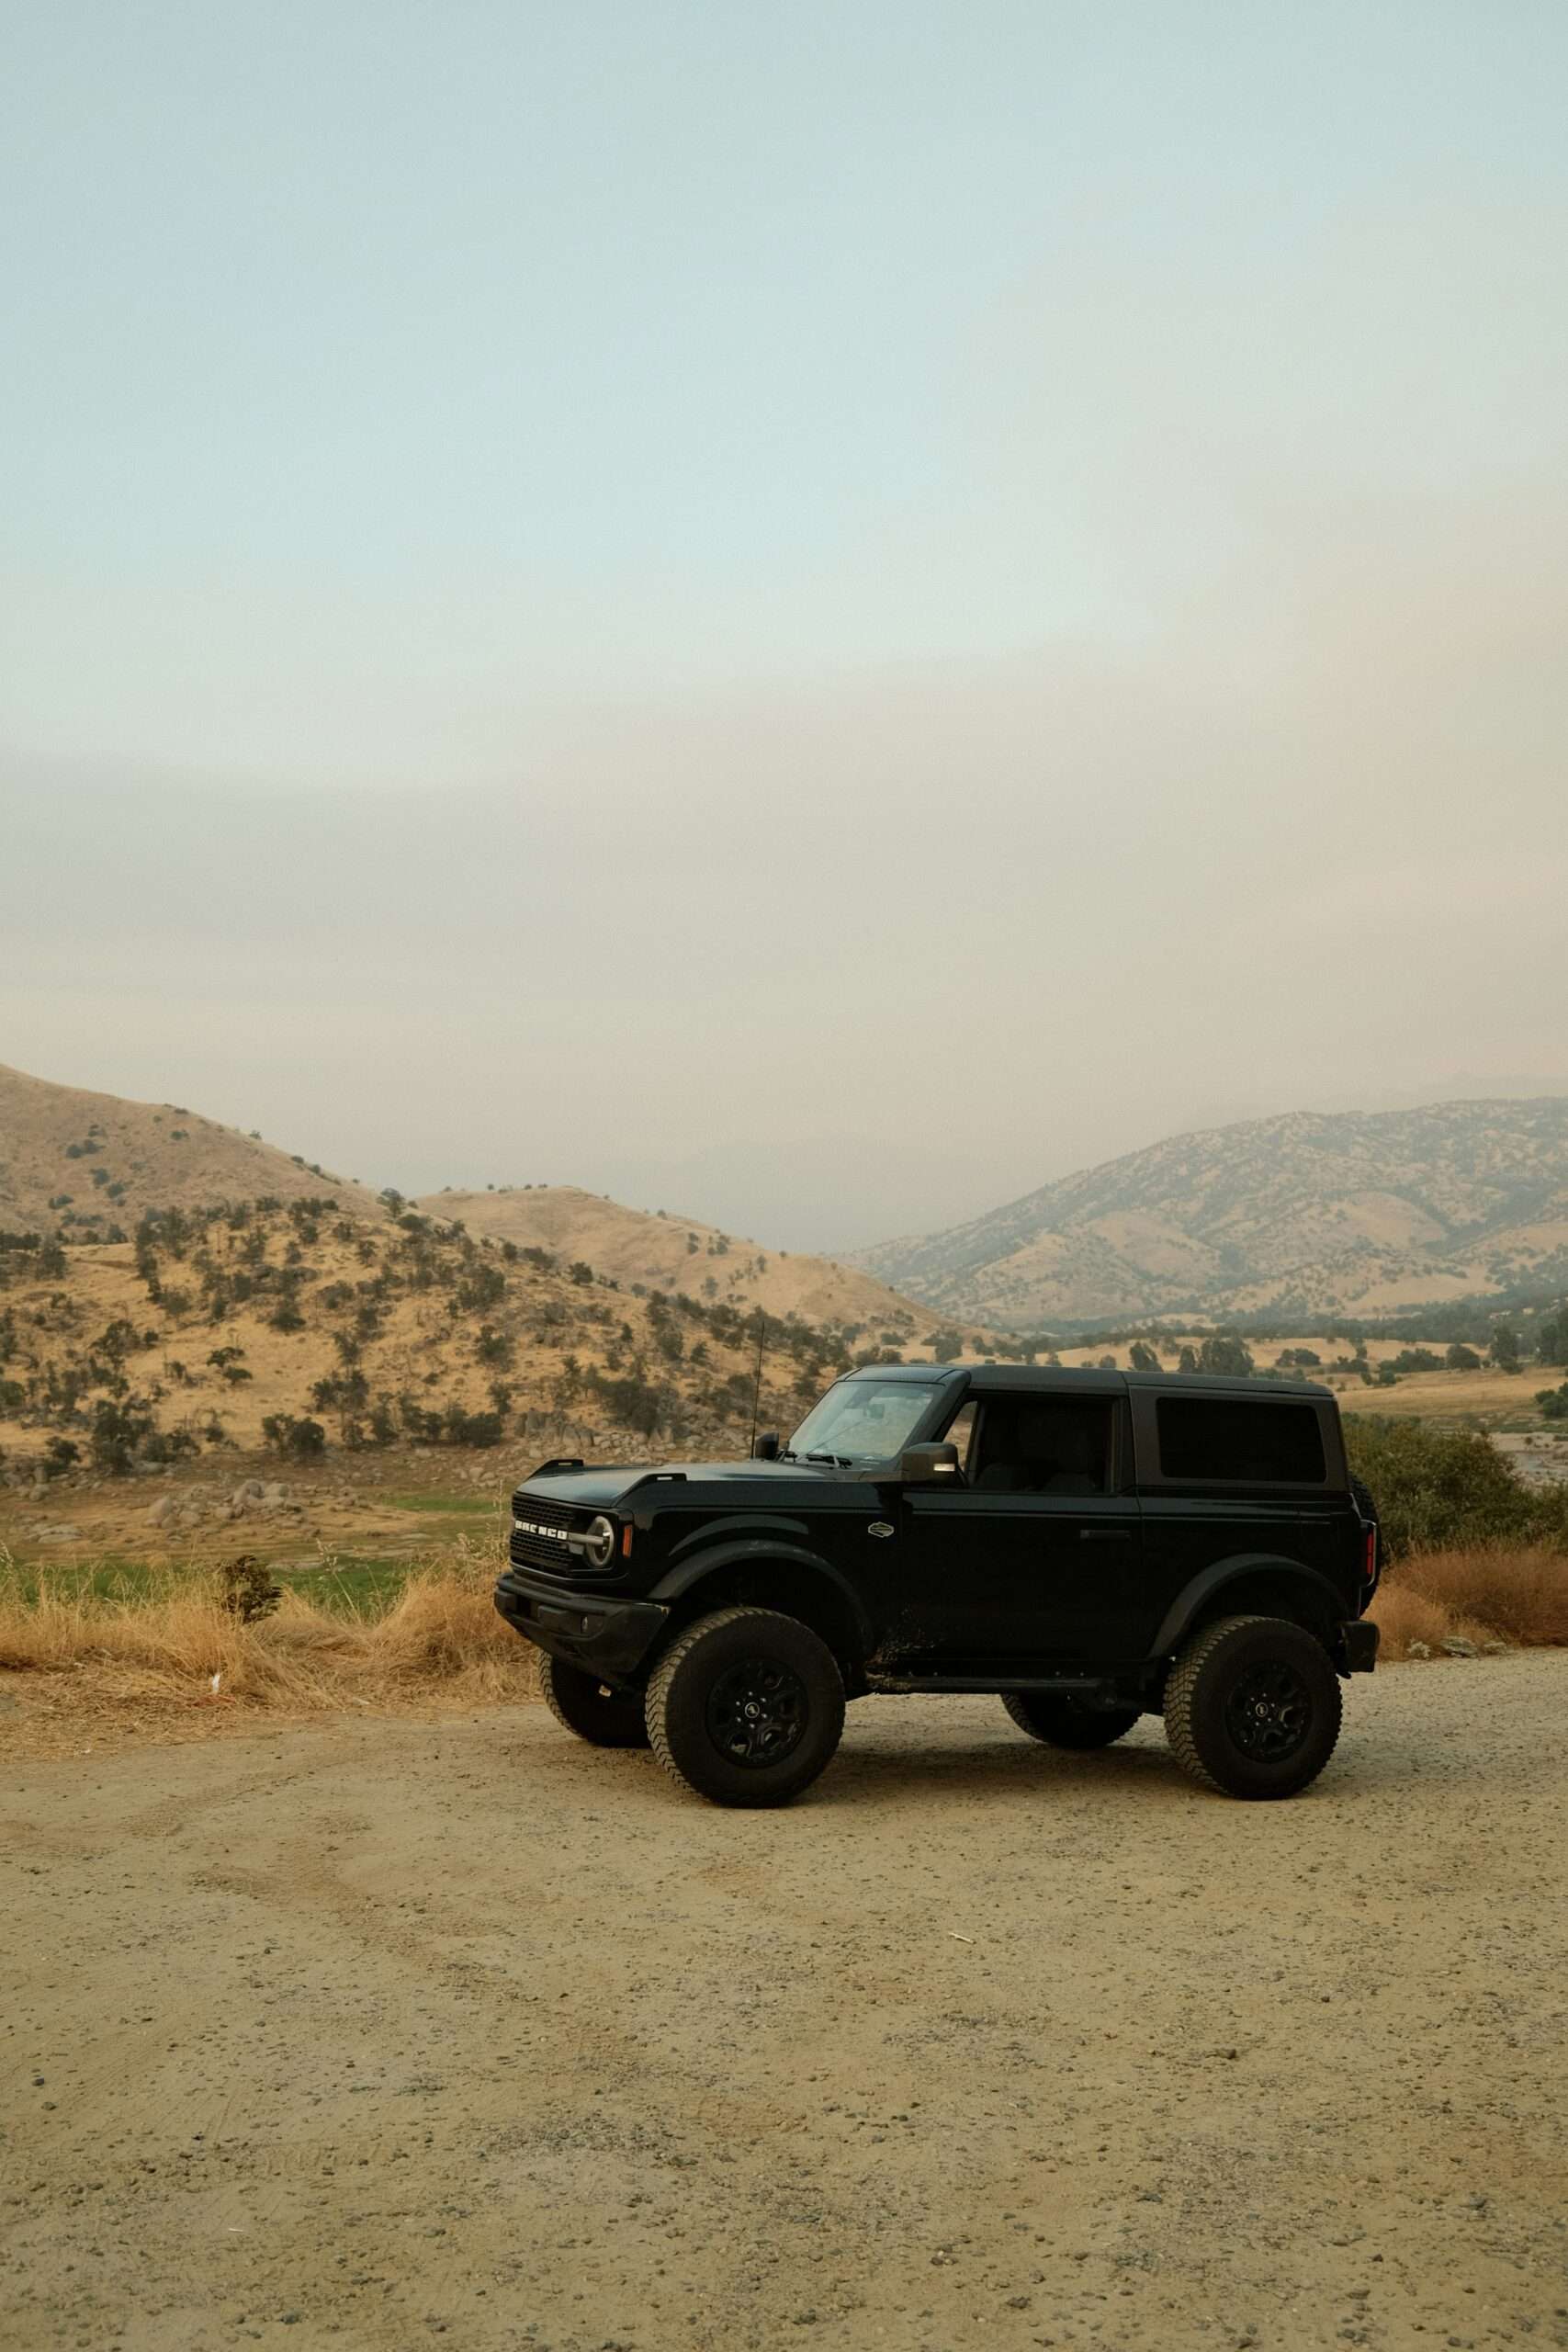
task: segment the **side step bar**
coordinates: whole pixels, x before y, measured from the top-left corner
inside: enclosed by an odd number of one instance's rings
[[[1110,1707],[1125,1703],[1119,1685],[1108,1678],[1009,1671],[986,1675],[930,1675],[868,1672],[867,1682],[871,1691],[886,1694],[946,1693],[995,1693],[1004,1690],[1021,1690],[1059,1694]]]

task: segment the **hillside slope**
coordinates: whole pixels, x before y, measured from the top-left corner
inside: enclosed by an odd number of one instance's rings
[[[945,1313],[1020,1329],[1150,1314],[1385,1313],[1527,1283],[1568,1282],[1568,1098],[1527,1101],[1461,1102],[1382,1114],[1292,1114],[1183,1136],[1047,1185],[961,1227],[854,1252],[854,1263]]]
[[[874,1336],[897,1333],[899,1344],[925,1335],[932,1320],[928,1310],[897,1295],[870,1273],[820,1257],[773,1251],[689,1218],[635,1210],[571,1186],[532,1186],[492,1192],[440,1192],[415,1204],[429,1214],[458,1220],[472,1230],[525,1247],[543,1248],[567,1264],[581,1260],[626,1286],[635,1283],[745,1309],[759,1306],[781,1318],[795,1315],[816,1325],[853,1325]]]
[[[138,1243],[0,1248],[0,1483],[30,1482],[52,1464],[118,1471],[271,1442],[296,1451],[288,1430],[267,1431],[271,1417],[318,1426],[305,1451],[416,1446],[647,1453],[694,1448],[742,1453],[751,1430],[756,1342],[735,1306],[637,1299],[603,1274],[585,1277],[418,1214],[353,1216],[325,1195],[268,1207],[167,1213],[142,1225]],[[847,1360],[842,1342],[805,1325],[773,1326],[761,1404],[772,1425],[788,1428]]]
[[[128,1234],[148,1210],[274,1197],[284,1200],[327,1194],[371,1210],[373,1194],[261,1141],[175,1105],[142,1103],[46,1081],[0,1065],[0,1229],[55,1233],[80,1240],[106,1238],[117,1227]]]

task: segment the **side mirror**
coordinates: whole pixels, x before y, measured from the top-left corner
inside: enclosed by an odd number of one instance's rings
[[[780,1439],[777,1432],[765,1432],[756,1437],[752,1448],[752,1458],[766,1461],[777,1460],[780,1451]]]
[[[906,1449],[900,1459],[900,1477],[905,1484],[959,1484],[962,1476],[960,1457],[956,1444],[943,1442],[919,1445]]]

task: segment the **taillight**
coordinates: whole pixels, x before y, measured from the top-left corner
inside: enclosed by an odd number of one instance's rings
[[[1369,1586],[1376,1585],[1378,1570],[1378,1530],[1375,1523],[1365,1527],[1364,1543],[1364,1578]]]

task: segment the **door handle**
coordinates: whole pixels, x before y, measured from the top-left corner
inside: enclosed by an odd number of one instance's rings
[[[1078,1540],[1082,1543],[1126,1543],[1133,1540],[1131,1531],[1113,1529],[1105,1530],[1086,1528],[1079,1531]]]

